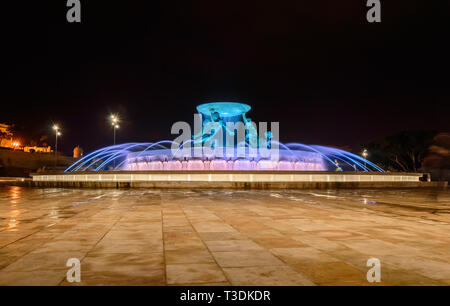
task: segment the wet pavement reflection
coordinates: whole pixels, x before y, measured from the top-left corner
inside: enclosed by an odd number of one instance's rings
[[[183,285],[187,284],[248,285],[450,285],[450,193],[448,189],[352,189],[330,190],[181,190],[135,189],[124,190],[108,189],[99,190],[89,189],[29,188],[3,185],[0,189],[0,285],[76,285],[66,281],[66,260],[77,257],[81,262],[81,285]],[[381,263],[381,283],[369,283],[366,278],[368,258],[377,257]]]

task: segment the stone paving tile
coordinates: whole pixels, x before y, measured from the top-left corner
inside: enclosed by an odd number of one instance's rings
[[[250,238],[253,239],[270,239],[275,238],[273,239],[288,237],[276,230],[270,229],[269,230],[253,231],[248,232],[250,231],[245,232],[245,235]]]
[[[348,248],[345,245],[339,242],[329,240],[325,238],[315,236],[311,235],[307,235],[299,234],[301,235],[296,234],[296,235],[290,237],[294,240],[298,241],[307,246],[309,246],[317,249],[319,250],[332,252]]]
[[[54,286],[58,285],[65,279],[67,270],[51,270],[45,269],[47,270],[21,271],[0,271],[0,286]]]
[[[303,285],[311,286],[315,284],[310,280],[286,266],[264,266],[260,267],[251,267],[229,268],[223,268],[228,279],[230,279],[232,285],[241,286],[305,286]]]
[[[15,243],[10,244],[2,248],[0,248],[0,258],[4,256],[22,256],[30,252],[43,245],[47,242],[49,241],[49,239],[45,239],[37,238],[39,239],[31,238],[31,237],[35,236],[33,235],[28,238],[23,239]]]
[[[196,283],[200,284],[202,283],[223,282],[227,281],[221,269],[215,264],[200,264],[197,263],[193,264],[166,264],[167,282],[169,284]]]
[[[309,247],[303,247],[299,248],[274,248],[270,250],[271,252],[283,261],[288,264],[302,264],[300,263],[306,264],[314,262],[324,262],[337,261],[335,258],[323,252],[313,248]]]
[[[236,232],[236,230],[231,226],[223,222],[213,221],[206,221],[202,222],[199,222],[193,223],[193,226],[197,232]]]
[[[89,253],[82,259],[82,273],[89,272],[98,272],[107,271],[125,273],[129,272],[132,273],[136,272],[145,274],[145,270],[152,270],[162,268],[164,268],[164,257],[162,252],[158,253],[119,253],[99,254]]]
[[[0,254],[0,270],[10,265],[14,262],[18,260],[21,257],[19,256],[15,256],[6,254],[2,254],[1,256]]]
[[[251,240],[220,240],[216,241],[205,241],[205,243],[210,251],[215,252],[237,251],[258,250],[264,250],[263,248]]]
[[[444,280],[441,281],[445,284],[443,285],[447,285],[446,286],[450,285],[450,279],[446,279]]]
[[[316,284],[324,284],[328,283],[341,284],[346,283],[348,284],[359,285],[367,283],[366,277],[366,273],[363,272],[357,269],[352,266],[342,262],[312,262],[314,263],[302,264],[292,264],[291,267],[296,271],[300,273]]]
[[[55,270],[67,270],[66,263],[69,258],[78,258],[80,259],[84,257],[86,253],[78,252],[49,252],[44,249],[40,249],[24,255],[4,268],[0,271],[16,271],[20,272],[29,271],[35,271],[39,270],[43,271],[48,270],[48,271]]]
[[[389,285],[403,286],[412,284],[416,285],[431,286],[438,286],[447,285],[444,279],[438,280],[430,278],[411,270],[404,269],[388,264],[383,260],[381,268],[381,283]]]
[[[140,254],[130,253],[89,254],[81,261],[81,283],[76,284],[65,281],[61,285],[153,285],[165,285],[164,261],[163,252],[158,253],[138,253]]]
[[[374,256],[390,255],[403,254],[409,254],[414,253],[418,250],[408,247],[404,246],[400,246],[397,244],[390,243],[379,239],[365,239],[367,240],[340,241],[341,244],[351,249],[353,249],[361,253]]]
[[[244,240],[248,238],[244,236],[240,233],[236,232],[200,232],[199,235],[203,241],[216,241],[237,240]]]
[[[164,233],[171,232],[194,232],[194,230],[190,225],[188,226],[164,226],[163,229]]]
[[[295,248],[307,246],[304,244],[289,238],[285,237],[278,237],[276,238],[255,238],[254,241],[259,245],[263,247],[268,249],[275,248]]]
[[[165,250],[166,262],[168,264],[194,263],[215,263],[214,259],[211,255],[206,249],[202,248],[194,249],[169,250]]]
[[[308,232],[311,233],[320,237],[323,237],[333,241],[334,240],[353,240],[358,239],[363,240],[367,239],[367,236],[362,235],[347,231],[334,230],[332,231],[324,230],[322,231],[312,231]]]
[[[148,269],[144,271],[129,271],[124,272],[106,271],[87,272],[81,274],[81,282],[79,283],[74,282],[70,284],[65,278],[59,285],[65,286],[134,286],[161,286],[166,284],[165,279],[164,268],[157,268],[155,269]]]
[[[86,242],[72,238],[65,240],[52,240],[49,242],[42,244],[39,248],[44,250],[49,253],[58,252],[86,252],[92,248],[95,244],[95,242]]]
[[[93,253],[139,253],[162,252],[163,250],[163,239],[155,239],[137,240],[129,241],[110,239],[106,239],[100,241],[92,250]]]
[[[250,250],[248,251],[220,252],[212,252],[212,253],[218,264],[222,267],[246,267],[250,266],[283,265],[283,262],[281,261],[269,252],[265,250],[261,251],[256,251]]]
[[[423,258],[419,256],[403,256],[393,255],[391,256],[386,256],[384,260],[386,262],[394,265],[403,269],[404,270],[413,271],[430,278],[438,280],[441,279],[450,279],[450,264],[446,262],[431,260]]]
[[[164,240],[164,248],[166,251],[173,250],[185,250],[202,249],[206,249],[205,245],[204,244],[200,238],[194,237],[193,238],[175,239],[168,239]]]

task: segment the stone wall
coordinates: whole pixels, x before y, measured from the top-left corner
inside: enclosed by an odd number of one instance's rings
[[[430,187],[441,186],[431,182],[424,182],[422,173],[395,173],[341,172],[313,172],[291,171],[104,171],[100,172],[48,173],[32,174],[31,186],[44,187],[102,188],[227,188],[250,189],[317,189],[340,188],[369,188]]]
[[[4,149],[0,149],[0,176],[20,176],[24,177],[29,176],[30,173],[35,172],[42,168],[53,168],[55,165],[55,155],[51,153],[29,153],[21,151],[17,151]],[[58,154],[58,167],[61,167],[65,168],[74,162],[73,158]]]
[[[51,182],[26,180],[26,181],[13,183],[16,185],[32,187],[49,188],[92,188],[96,189],[109,188],[150,188],[173,189],[258,189],[262,190],[281,189],[348,189],[371,188],[447,188],[447,182],[352,182],[259,182],[172,182],[164,181],[142,182]]]

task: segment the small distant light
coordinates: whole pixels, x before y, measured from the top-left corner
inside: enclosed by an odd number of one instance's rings
[[[53,125],[53,129],[56,131],[60,129],[59,128],[57,125]]]
[[[118,129],[119,127],[119,125],[115,125],[115,128]]]
[[[362,155],[365,159],[368,155],[368,153],[367,149],[364,149],[362,153]]]
[[[111,115],[110,118],[113,124],[113,125],[119,121],[119,119],[117,115]]]

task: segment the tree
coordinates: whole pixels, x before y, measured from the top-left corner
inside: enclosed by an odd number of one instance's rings
[[[429,151],[430,146],[436,133],[432,131],[403,131],[401,132],[383,139],[378,143],[370,143],[367,147],[371,155],[371,160],[388,170],[410,172],[416,172],[420,169],[425,158]]]
[[[423,165],[423,169],[428,172],[430,172],[433,179],[439,180],[450,181],[450,133],[439,133],[434,137],[433,142],[429,149],[429,153],[424,160]]]

